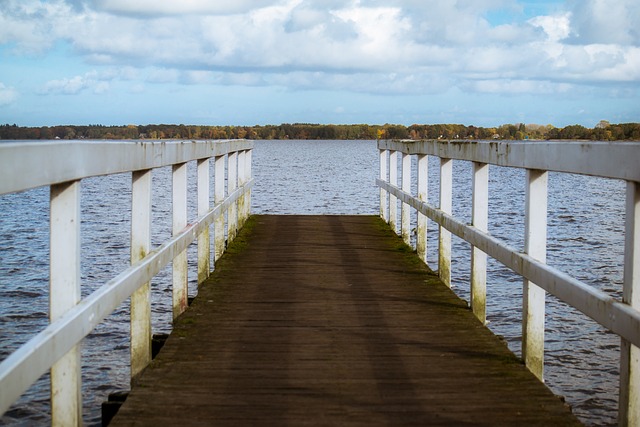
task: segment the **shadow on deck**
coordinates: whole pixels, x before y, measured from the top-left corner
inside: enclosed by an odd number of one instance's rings
[[[215,272],[201,287],[192,307],[179,318],[164,348],[139,379],[111,425],[368,425],[580,425],[567,407],[530,373],[499,339],[477,321],[465,303],[455,296],[402,242],[381,219],[371,216],[253,216],[218,263]]]

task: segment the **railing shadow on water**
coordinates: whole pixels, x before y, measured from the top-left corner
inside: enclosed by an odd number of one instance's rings
[[[470,265],[467,270],[468,288],[464,293],[468,296],[471,308],[481,322],[486,323],[487,317],[487,281],[487,254],[491,257],[488,265],[495,270],[495,260],[522,277],[520,284],[513,292],[522,294],[522,305],[510,310],[522,310],[522,358],[529,369],[543,381],[544,375],[546,293],[552,295],[550,304],[567,304],[570,310],[579,311],[595,321],[607,334],[615,334],[621,337],[618,421],[622,425],[637,425],[640,420],[640,367],[637,355],[640,340],[640,208],[640,143],[562,142],[451,141],[437,140],[415,141],[382,141],[378,141],[380,172],[377,182],[380,189],[380,215],[409,244],[413,244],[422,260],[435,264],[442,281],[452,286],[452,234],[470,246]],[[624,277],[621,298],[593,287],[547,264],[547,217],[555,218],[557,214],[548,209],[548,176],[557,172],[601,177],[626,183],[624,246]],[[523,192],[525,196],[521,214],[524,224],[524,235],[514,240],[522,242],[522,250],[513,246],[513,239],[500,238],[494,223],[490,228],[489,207],[489,165],[524,170]],[[452,168],[460,162],[469,164],[470,185],[469,192],[471,211],[467,222],[454,216],[456,200],[452,198],[453,179]],[[437,255],[427,260],[427,235],[432,239],[438,238]],[[435,157],[437,189],[429,190],[429,165]],[[511,200],[511,212],[518,204],[516,200]],[[520,186],[516,180],[508,185]],[[571,211],[571,205],[562,208]]]
[[[37,380],[50,382],[51,422],[58,425],[82,425],[81,344],[83,338],[102,327],[101,322],[116,310],[122,316],[122,303],[130,298],[130,346],[130,365],[131,380],[135,378],[151,360],[152,325],[150,281],[159,273],[167,275],[166,265],[172,264],[171,309],[174,319],[188,306],[189,264],[197,268],[197,283],[205,281],[214,264],[249,216],[253,182],[251,171],[253,142],[244,140],[223,141],[97,142],[90,141],[15,143],[0,143],[0,195],[9,195],[37,188],[38,195],[49,199],[47,212],[26,212],[22,220],[36,222],[49,236],[49,308],[41,307],[38,311],[43,330],[10,354],[0,364],[0,413],[4,413]],[[124,215],[131,227],[129,234],[130,265],[91,293],[81,287],[81,277],[86,274],[81,258],[100,262],[101,253],[82,258],[81,227],[101,228],[100,221],[109,221],[108,215],[92,224],[82,224],[81,199],[92,199],[92,191],[81,191],[81,186],[91,187],[92,178],[107,175],[131,181],[127,194],[110,194],[113,198],[129,199],[130,207]],[[170,168],[170,186],[166,181],[160,190],[170,194],[172,209],[159,215],[171,216],[171,230],[159,241],[157,235],[152,235],[152,222],[158,217],[152,197],[158,195],[157,170]],[[195,206],[189,209],[188,189],[195,187]],[[33,268],[47,269],[46,259]],[[189,187],[188,164],[194,172]],[[115,227],[107,227],[97,232],[112,232]],[[104,249],[122,250],[128,245],[120,242],[121,247]],[[45,420],[48,416],[40,414],[35,419]],[[96,197],[110,197],[108,191]],[[42,391],[38,391],[35,398],[42,399]],[[197,242],[197,249],[191,250],[192,242]],[[24,246],[37,243],[24,241]]]

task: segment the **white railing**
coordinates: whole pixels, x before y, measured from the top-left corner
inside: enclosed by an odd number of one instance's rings
[[[471,309],[482,322],[486,322],[486,256],[491,256],[524,278],[522,356],[528,368],[541,379],[543,378],[545,292],[549,292],[621,337],[619,420],[621,425],[640,425],[640,143],[612,142],[482,142],[429,140],[425,141],[379,141],[380,159],[380,214],[397,233],[397,202],[401,200],[400,235],[410,244],[410,208],[418,211],[416,247],[419,256],[426,264],[427,218],[439,223],[438,271],[443,283],[451,285],[451,232],[471,244]],[[627,181],[623,299],[619,301],[546,264],[547,216],[547,171],[590,175]],[[488,164],[526,169],[525,242],[523,252],[512,247],[487,233],[488,214]],[[452,160],[472,161],[472,223],[468,225],[452,217]],[[428,156],[440,157],[440,207],[428,203]],[[417,195],[411,195],[411,155],[417,155]],[[401,158],[402,182],[398,182],[398,154]]]
[[[214,262],[225,250],[225,233],[230,242],[250,214],[251,164],[253,143],[247,140],[162,142],[72,142],[0,143],[0,195],[45,186],[50,186],[50,325],[0,363],[0,414],[4,413],[16,399],[47,370],[51,370],[51,397],[52,425],[82,425],[82,410],[79,342],[131,295],[131,377],[138,375],[151,361],[151,331],[150,280],[171,262],[173,266],[173,317],[180,315],[187,308],[187,246],[198,239],[198,284],[206,279],[210,271],[210,225],[214,226]],[[114,174],[132,172],[131,241],[131,266],[84,299],[80,298],[80,187],[82,179],[94,176]],[[159,247],[151,248],[151,170],[164,166],[172,166],[173,236]],[[187,225],[187,164],[190,160],[197,162],[197,219]],[[214,204],[210,203],[210,160],[214,161]]]

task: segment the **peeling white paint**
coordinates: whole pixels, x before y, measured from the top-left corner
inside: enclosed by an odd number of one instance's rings
[[[377,182],[382,194],[393,200],[398,199],[418,211],[419,225],[418,240],[421,236],[421,214],[438,223],[440,228],[439,257],[439,276],[450,287],[450,232],[473,245],[472,266],[472,309],[482,321],[486,315],[486,259],[481,259],[484,254],[488,254],[524,278],[523,317],[523,357],[530,370],[542,380],[544,369],[544,341],[545,293],[548,292],[577,309],[622,338],[622,349],[620,395],[620,425],[640,425],[640,289],[640,166],[640,142],[508,142],[423,140],[425,141],[378,141],[378,149],[404,155],[418,155],[420,161],[430,155],[440,157],[440,208],[434,207],[426,199],[426,190],[419,190],[418,197],[411,195],[404,182],[401,188],[395,179],[386,180],[382,173]],[[624,294],[623,301],[619,301],[545,264],[546,253],[547,179],[548,171],[566,172],[627,180],[627,208],[626,212]],[[485,213],[488,195],[484,176],[477,175],[481,164],[490,164],[527,169],[527,191],[525,253],[509,246],[487,233]],[[451,216],[451,159],[474,162],[473,225],[467,225]],[[422,243],[418,242],[418,253],[424,261]],[[420,189],[422,171],[418,173]]]

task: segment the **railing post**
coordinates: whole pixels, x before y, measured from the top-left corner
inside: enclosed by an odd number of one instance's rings
[[[389,158],[389,181],[392,186],[397,186],[398,182],[398,174],[397,172],[398,168],[397,159],[398,155],[397,151],[391,150]],[[392,230],[397,234],[397,198],[394,194],[389,194],[389,224]]]
[[[523,307],[522,356],[528,369],[542,381],[544,380],[544,336],[545,314],[545,290],[525,279],[523,283]],[[539,170],[527,170],[526,176],[525,225],[525,253],[537,260],[542,262],[546,262],[547,218],[547,192],[548,172]]]
[[[416,248],[418,257],[427,265],[427,233],[428,221],[426,216],[420,212],[418,212],[417,219],[417,227]],[[423,154],[418,155],[418,199],[424,202],[428,202],[428,156]]]
[[[438,272],[440,278],[447,286],[451,287],[451,233],[442,226],[439,226],[439,258],[438,262],[439,268]],[[453,159],[440,158],[440,210],[445,213],[451,215],[452,211],[452,169]]]
[[[178,234],[187,226],[187,163],[173,164],[172,182],[173,201],[172,206],[173,216],[173,236]],[[186,310],[188,303],[188,268],[187,251],[185,250],[173,258],[173,318],[175,319]]]
[[[151,195],[152,174],[150,169],[132,172],[132,202],[131,225],[131,250],[130,259],[132,264],[141,260],[149,253],[151,246],[151,208],[152,204]],[[132,381],[151,361],[151,342],[152,338],[151,319],[151,300],[150,283],[146,283],[132,294],[130,306],[131,314],[130,337],[131,377]]]
[[[81,297],[80,270],[80,181],[74,181],[50,186],[50,322],[58,319],[79,302]],[[51,409],[53,426],[80,426],[82,422],[81,365],[79,348],[77,345],[51,367]]]
[[[238,169],[237,173],[238,183],[238,187],[242,187],[246,182],[245,171],[245,150],[243,150],[238,153]],[[245,221],[245,207],[244,205],[245,201],[244,195],[238,199],[238,208],[237,212],[238,220],[238,229],[242,228]]]
[[[640,182],[627,182],[626,199],[625,242],[623,291],[623,301],[639,311],[640,307]],[[626,340],[621,339],[621,353],[619,415],[619,425],[626,426],[637,426],[640,422],[640,349]]]
[[[401,234],[404,241],[407,245],[411,245],[411,240],[410,235],[411,231],[410,218],[411,209],[409,204],[403,202],[401,208]],[[411,155],[402,152],[402,190],[407,193],[411,193]]]
[[[210,161],[206,158],[197,161],[197,180],[198,216],[205,215],[210,209],[210,177],[209,173]],[[208,278],[210,273],[210,229],[208,226],[202,233],[198,235],[198,284],[200,284]]]
[[[388,150],[384,149],[379,149],[379,171],[380,173],[379,178],[387,183],[388,165]],[[380,188],[380,216],[385,222],[389,223],[389,204],[388,193],[382,188]]]
[[[225,156],[216,156],[214,162],[214,203],[216,206],[223,202],[225,195]],[[224,252],[225,246],[225,225],[224,212],[220,212],[214,221],[214,261],[217,261],[221,257]]]
[[[227,182],[228,194],[230,194],[237,189],[238,169],[238,152],[233,152],[228,154],[228,171]],[[238,205],[236,201],[229,206],[227,215],[228,217],[228,243],[231,243],[235,238],[238,228]]]
[[[246,151],[245,161],[246,165],[245,167],[246,179],[246,183],[252,179],[252,150],[250,149]],[[251,215],[251,191],[249,188],[245,193],[245,201],[246,219]]]
[[[488,164],[483,163],[473,162],[472,195],[472,225],[479,230],[486,232],[488,231],[488,180],[489,168]],[[476,247],[472,247],[471,260],[471,308],[476,317],[484,324],[486,323],[486,279],[487,255]]]

